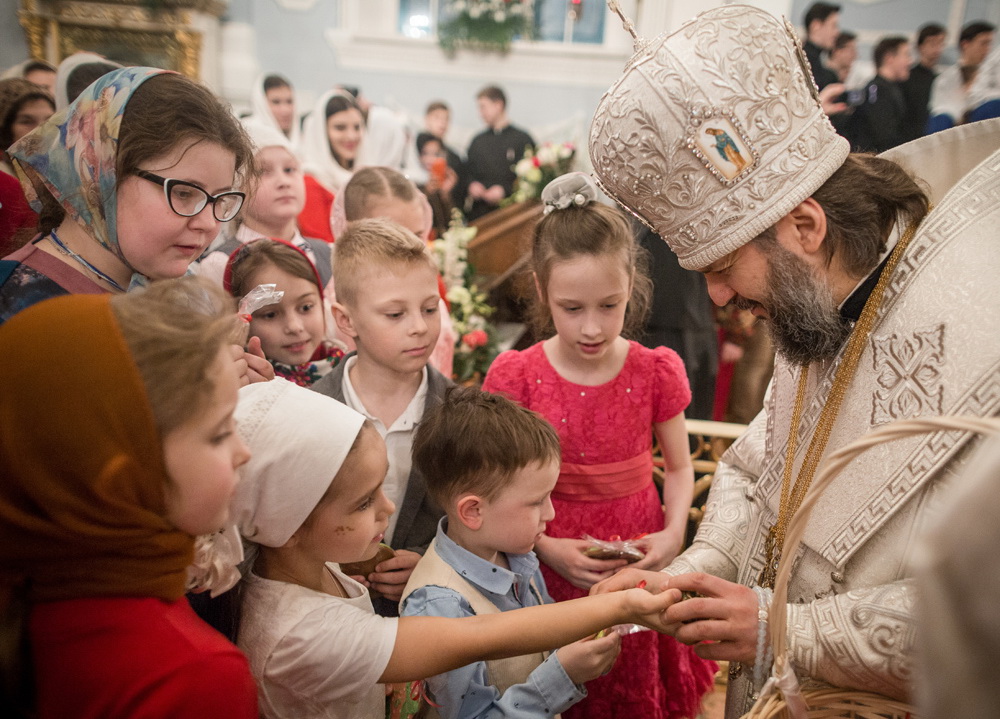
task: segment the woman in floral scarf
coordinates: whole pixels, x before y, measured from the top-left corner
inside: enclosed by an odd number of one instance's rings
[[[0,262],[0,324],[24,308],[49,297],[65,294],[121,293],[152,280],[182,276],[219,232],[219,223],[230,220],[239,212],[245,194],[236,188],[251,173],[253,150],[246,134],[227,108],[205,88],[177,74],[153,68],[133,67],[110,72],[89,86],[75,102],[9,148],[8,153],[28,198],[40,214],[36,238]]]

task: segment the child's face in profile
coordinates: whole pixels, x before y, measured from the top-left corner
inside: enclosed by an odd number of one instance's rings
[[[476,539],[478,543],[498,552],[521,554],[529,552],[555,515],[551,499],[551,495],[559,475],[560,461],[554,460],[542,464],[533,463],[517,471],[499,495],[492,500],[485,502],[481,510],[482,524]]]
[[[397,265],[378,272],[372,271],[358,279],[358,287],[353,300],[347,308],[352,332],[361,354],[367,359],[388,370],[401,373],[410,373],[421,370],[428,361],[440,335],[441,319],[439,312],[440,299],[435,272],[426,264],[421,262]]]
[[[224,526],[228,518],[229,503],[237,482],[237,468],[250,459],[249,450],[236,433],[233,412],[236,406],[239,382],[236,367],[227,346],[219,351],[210,373],[215,383],[211,398],[196,415],[164,436],[163,445],[165,466],[171,481],[166,491],[167,519],[179,529],[193,536],[214,532]]]
[[[389,517],[396,509],[381,489],[388,469],[388,461],[384,442],[376,429],[366,426],[362,430],[357,445],[345,460],[333,481],[334,498],[325,501],[316,507],[304,526],[297,532],[299,547],[316,562],[332,562],[343,563],[365,561],[374,557],[387,529]]]
[[[324,310],[317,287],[314,283],[289,273],[269,263],[251,276],[248,286],[273,283],[284,295],[279,303],[266,306],[253,313],[250,324],[250,335],[260,337],[262,350],[268,359],[291,365],[299,365],[309,361],[324,338],[325,327]]]
[[[246,213],[249,219],[266,228],[286,223],[295,220],[304,207],[305,199],[304,176],[299,163],[293,154],[283,147],[273,146],[263,148],[256,155],[262,174],[258,185],[253,193],[247,199]]]

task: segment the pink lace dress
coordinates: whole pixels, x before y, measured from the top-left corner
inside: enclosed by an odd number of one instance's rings
[[[556,515],[545,532],[552,537],[580,538],[584,533],[606,540],[615,535],[626,538],[663,529],[663,509],[651,473],[652,426],[676,416],[689,404],[691,396],[683,363],[676,353],[667,348],[650,349],[632,341],[621,373],[608,383],[597,386],[577,385],[562,378],[549,363],[541,342],[521,352],[509,350],[495,359],[482,386],[486,391],[502,393],[545,417],[557,429],[562,447],[563,470],[552,497]],[[696,656],[692,649],[656,632],[642,632],[624,637],[621,654],[610,674],[587,683],[588,698],[562,714],[567,719],[610,719],[615,718],[678,719],[697,715],[702,696],[711,689],[717,666]],[[543,564],[542,570],[551,595],[557,602],[586,595]]]

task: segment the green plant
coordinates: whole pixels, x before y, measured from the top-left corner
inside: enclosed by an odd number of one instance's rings
[[[483,52],[493,51],[503,53],[508,52],[513,39],[519,36],[526,37],[531,35],[534,24],[533,19],[532,0],[447,0],[445,8],[447,20],[438,27],[438,43],[447,54],[452,55],[461,47]]]

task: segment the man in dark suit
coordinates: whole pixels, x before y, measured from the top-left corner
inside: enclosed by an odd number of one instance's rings
[[[928,119],[932,84],[937,75],[936,67],[945,46],[946,32],[944,27],[936,23],[927,23],[919,29],[917,39],[918,61],[911,67],[908,79],[901,84],[901,88],[907,108],[903,131],[905,140],[909,141],[924,136]]]
[[[809,7],[804,18],[806,38],[803,48],[809,61],[816,85],[821,90],[829,84],[839,82],[836,73],[825,65],[825,57],[832,49],[840,31],[839,25],[840,5],[823,2],[816,2]]]
[[[880,40],[873,52],[878,75],[863,89],[863,104],[856,109],[852,123],[852,137],[855,151],[880,153],[905,142],[904,123],[907,113],[907,107],[900,84],[908,78],[912,56],[910,52],[908,38],[901,36],[889,36]]]
[[[487,127],[472,139],[467,154],[468,197],[474,201],[468,214],[470,219],[475,219],[495,209],[501,201],[512,193],[516,176],[512,167],[524,156],[525,149],[536,144],[529,134],[511,124],[508,118],[506,96],[499,87],[489,86],[479,91],[477,99],[480,114]]]

